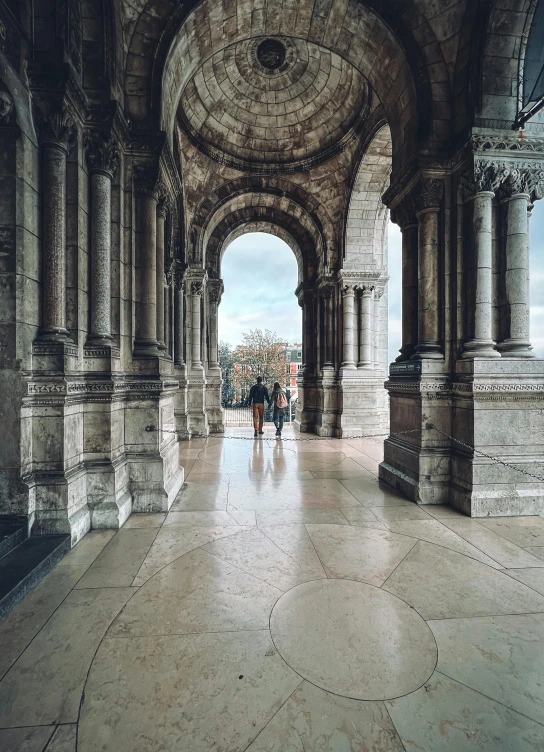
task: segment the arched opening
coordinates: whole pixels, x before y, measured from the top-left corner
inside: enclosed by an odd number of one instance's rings
[[[299,272],[297,260],[292,248],[295,240],[280,228],[263,222],[246,224],[234,230],[223,245],[220,274],[224,286],[218,316],[219,362],[222,378],[221,404],[224,410],[224,427],[251,425],[251,416],[247,404],[249,390],[257,375],[261,376],[270,393],[275,380],[287,390],[288,399],[293,401],[292,409],[296,409],[298,372],[302,364],[302,329],[301,312],[295,293]],[[270,422],[273,416],[268,409],[264,420]],[[290,423],[290,409],[286,417]]]

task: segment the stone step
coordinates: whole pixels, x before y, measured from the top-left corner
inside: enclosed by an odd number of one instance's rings
[[[0,560],[0,620],[4,618],[22,598],[30,592],[54,567],[70,549],[71,545],[70,534],[55,535],[30,536],[21,542]]]
[[[17,522],[7,521],[0,519],[0,559],[6,555],[23,541],[27,536],[26,525]]]

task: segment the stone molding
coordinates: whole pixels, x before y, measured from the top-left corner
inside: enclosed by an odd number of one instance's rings
[[[120,154],[116,140],[111,133],[94,130],[87,130],[84,134],[84,145],[87,162],[91,172],[96,171],[101,171],[112,177],[116,169],[119,162]]]

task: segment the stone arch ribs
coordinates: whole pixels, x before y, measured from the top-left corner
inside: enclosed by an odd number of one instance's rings
[[[327,2],[317,7],[301,0],[297,9],[279,19],[273,14],[267,15],[266,7],[251,15],[246,7],[234,7],[231,15],[223,17],[220,6],[209,0],[174,5],[170,0],[149,0],[137,4],[140,13],[136,22],[127,24],[126,32],[131,36],[127,48],[125,83],[127,112],[132,119],[158,128],[160,123],[171,136],[181,91],[197,66],[216,50],[251,36],[278,34],[307,39],[330,49],[353,64],[371,84],[381,100],[393,129],[395,155],[403,162],[410,156],[411,150],[418,141],[440,140],[448,137],[450,112],[449,81],[441,47],[425,14],[425,5],[403,0],[351,0],[346,4]]]
[[[198,207],[189,230],[191,263],[209,267],[208,244],[212,241],[209,251],[220,254],[226,238],[235,228],[251,221],[267,221],[283,229],[293,238],[301,253],[299,265],[305,279],[315,276],[319,267],[324,267],[337,262],[334,246],[335,231],[332,222],[316,199],[294,184],[280,178],[244,177],[225,184],[207,196]],[[217,229],[221,223],[221,231]]]

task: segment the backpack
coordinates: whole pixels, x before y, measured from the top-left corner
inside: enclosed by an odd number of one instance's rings
[[[285,393],[281,390],[278,394],[277,401],[276,399],[276,404],[278,408],[282,409],[287,408],[288,404]]]

